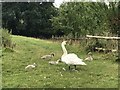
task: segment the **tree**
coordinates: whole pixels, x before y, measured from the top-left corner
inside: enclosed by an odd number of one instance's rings
[[[119,24],[118,26],[119,20],[120,15],[119,17],[120,13],[119,15],[119,6],[120,2],[110,2],[109,15],[108,13],[109,21],[110,32],[114,34],[118,34],[119,30]]]
[[[45,2],[41,3],[36,2],[36,3],[34,2],[30,3],[26,2],[22,3],[17,2],[15,3],[3,3],[3,14],[2,12],[3,16],[2,20],[3,22],[3,27],[9,29],[9,31],[12,30],[12,34],[22,35],[27,36],[37,37],[48,38],[52,37],[52,34],[54,34],[52,30],[52,25],[50,19],[54,16],[56,15],[56,9],[53,5],[52,2],[50,3]]]
[[[62,30],[67,36],[70,33],[72,33],[74,38],[77,34],[77,37],[84,36],[87,34],[98,35],[106,35],[107,32],[111,32],[110,26],[112,22],[110,22],[111,17],[110,14],[111,12],[111,15],[115,12],[111,11],[111,7],[110,10],[107,5],[105,3],[95,2],[84,3],[82,2],[69,2],[67,3],[63,3],[60,7],[58,11],[58,16],[52,18],[52,24],[54,28],[55,31]],[[114,7],[115,9],[117,8],[115,7]]]

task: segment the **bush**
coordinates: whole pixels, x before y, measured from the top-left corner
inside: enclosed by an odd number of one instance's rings
[[[11,47],[12,42],[11,38],[11,34],[7,31],[9,30],[3,29],[1,29],[2,33],[2,46],[6,48],[7,47]]]
[[[105,44],[105,43],[106,42],[97,40],[95,41],[96,40],[93,40],[89,41],[89,42],[86,47],[86,51],[88,52],[92,52],[97,50],[95,49],[96,47],[100,48],[104,48]]]

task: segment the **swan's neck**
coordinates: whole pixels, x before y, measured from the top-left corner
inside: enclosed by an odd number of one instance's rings
[[[63,52],[63,56],[66,55],[67,55],[67,51],[65,47],[65,45],[61,44]]]

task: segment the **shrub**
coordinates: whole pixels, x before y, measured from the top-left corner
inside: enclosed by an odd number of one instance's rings
[[[9,33],[7,29],[1,29],[2,33],[2,46],[6,48],[7,47],[11,47],[12,42],[11,38],[11,34]]]
[[[96,47],[100,48],[104,48],[105,44],[104,40],[103,42],[98,40],[94,41],[96,40],[93,40],[89,41],[89,42],[86,47],[87,48],[85,48],[87,52],[92,52],[97,50],[95,49]]]

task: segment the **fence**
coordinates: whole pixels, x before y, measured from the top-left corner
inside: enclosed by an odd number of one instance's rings
[[[61,37],[52,37],[52,41],[56,42],[57,41],[62,42],[63,40],[67,40],[70,45],[72,45],[76,44],[74,45],[78,44],[83,47],[85,47],[91,43],[88,42],[95,42],[96,43],[98,41],[104,43],[104,47],[102,48],[96,47],[95,49],[99,50],[98,51],[102,50],[104,52],[105,51],[106,53],[106,51],[110,52],[108,51],[113,52],[117,52],[118,50],[118,40],[120,40],[120,37],[110,37],[98,36],[86,35],[86,37],[80,38],[75,38]]]
[[[120,39],[120,37],[110,37],[98,36],[86,35],[87,38],[95,39],[97,42],[99,38],[100,39],[103,41],[104,40],[106,42],[104,46],[104,48],[98,48],[96,47],[97,50],[102,50],[106,52],[110,52],[109,51],[113,52],[117,52],[118,50],[118,42]]]

